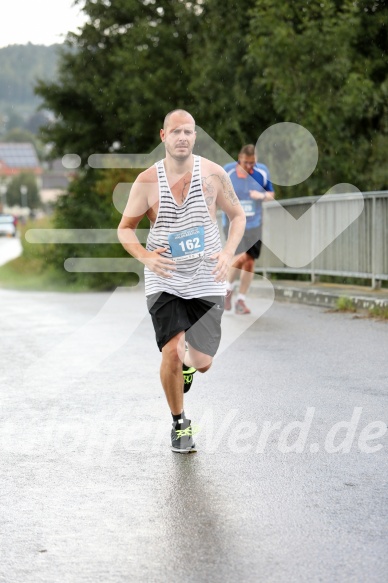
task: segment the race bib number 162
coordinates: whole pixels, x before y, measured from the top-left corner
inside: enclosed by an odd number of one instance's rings
[[[171,233],[168,237],[168,241],[171,251],[173,261],[179,262],[198,257],[204,254],[204,226],[198,226],[175,233]]]

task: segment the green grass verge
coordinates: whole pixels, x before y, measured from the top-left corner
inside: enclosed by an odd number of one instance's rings
[[[369,310],[369,314],[371,317],[380,319],[384,320],[388,320],[388,306],[379,306],[378,305],[371,307]]]
[[[0,288],[35,291],[61,291],[65,292],[88,291],[87,287],[79,283],[70,282],[66,281],[66,274],[62,274],[52,268],[48,268],[41,273],[41,265],[39,261],[33,262],[27,260],[23,257],[20,257],[0,267]]]
[[[0,267],[0,288],[35,291],[49,291],[78,292],[88,291],[88,287],[79,282],[72,282],[65,271],[61,272],[48,265],[46,255],[48,246],[40,244],[31,244],[26,241],[24,236],[26,231],[31,228],[51,228],[52,226],[49,218],[45,218],[28,222],[19,228],[20,239],[23,247],[23,254],[19,257],[11,261]]]
[[[354,302],[350,297],[343,296],[337,299],[336,306],[336,311],[354,313],[358,312],[357,308]],[[380,320],[388,320],[388,306],[380,306],[376,305],[369,308],[367,312],[367,316]],[[365,309],[363,312],[365,313]]]

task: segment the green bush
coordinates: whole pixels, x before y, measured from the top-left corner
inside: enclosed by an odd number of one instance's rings
[[[77,178],[71,183],[68,194],[60,197],[55,209],[53,221],[54,228],[61,229],[117,229],[121,216],[120,212],[114,206],[112,196],[115,186],[120,182],[132,183],[140,171],[106,170],[102,171],[90,170]],[[128,254],[120,244],[75,243],[71,244],[56,244],[51,246],[48,258],[49,263],[66,274],[67,281],[81,285],[89,289],[102,290],[110,290],[120,286],[136,285],[139,279],[137,275],[132,273],[108,273],[66,272],[64,268],[65,260],[71,258],[128,258]],[[139,228],[148,228],[149,224],[148,219],[143,219]]]
[[[6,195],[8,205],[12,206],[16,205],[23,206],[25,201],[30,209],[36,209],[42,206],[36,179],[34,175],[30,173],[25,172],[17,175],[12,179],[8,187]],[[26,201],[22,200],[22,196],[20,190],[21,186],[26,186]]]

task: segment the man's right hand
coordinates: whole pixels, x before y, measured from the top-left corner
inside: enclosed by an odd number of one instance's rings
[[[171,259],[162,256],[161,254],[165,252],[169,248],[158,248],[153,251],[150,251],[146,257],[141,258],[141,260],[147,267],[151,271],[162,277],[166,278],[170,278],[174,275],[172,272],[176,270],[176,266],[175,262]]]

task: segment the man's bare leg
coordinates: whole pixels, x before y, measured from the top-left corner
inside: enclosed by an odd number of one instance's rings
[[[171,413],[174,415],[178,415],[182,413],[184,407],[183,398],[183,387],[182,364],[185,350],[184,343],[185,333],[182,331],[170,340],[162,349],[162,361],[160,371],[160,375],[161,381]]]
[[[240,271],[245,260],[245,253],[235,255],[232,261],[232,266],[229,270],[227,280],[230,283],[232,283],[239,277]]]
[[[238,280],[239,273],[239,269],[238,269],[234,267],[230,267],[228,274],[227,280],[231,285],[237,278]]]
[[[196,368],[200,372],[204,373],[211,367],[212,363],[213,357],[200,352],[194,348],[188,343],[189,348],[184,358],[184,365],[189,366]]]
[[[254,276],[254,259],[250,255],[246,254],[246,258],[244,262],[241,267],[239,293],[244,295],[248,292],[249,288]]]
[[[228,273],[226,289],[227,287],[227,293],[225,299],[225,310],[229,311],[231,308],[232,297],[234,286],[234,282],[239,278],[240,274],[241,267],[245,253],[241,254],[235,255],[232,261],[232,268],[231,266]]]
[[[183,379],[182,370],[182,361],[188,366],[196,368],[200,372],[205,373],[211,366],[213,358],[195,349],[189,343],[189,350],[185,353],[185,333],[181,332],[171,339],[162,349],[162,361],[160,371],[160,375],[161,381],[171,413],[178,416],[184,409]]]

